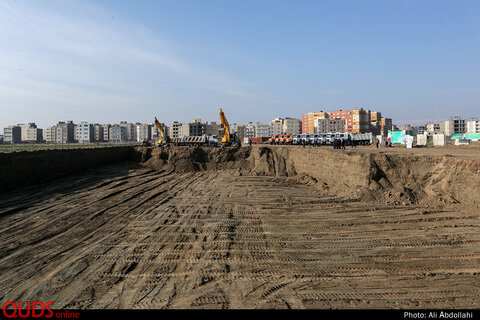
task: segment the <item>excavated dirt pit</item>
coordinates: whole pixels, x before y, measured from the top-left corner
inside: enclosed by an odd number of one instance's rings
[[[0,194],[0,304],[9,301],[53,301],[55,308],[355,308],[477,308],[480,302],[480,149],[469,149],[466,156],[449,155],[454,151],[413,150],[409,153],[399,150],[375,149],[333,150],[324,148],[260,147],[236,149],[170,147],[166,148],[138,148],[136,153],[141,162],[126,162],[89,170],[39,185]]]

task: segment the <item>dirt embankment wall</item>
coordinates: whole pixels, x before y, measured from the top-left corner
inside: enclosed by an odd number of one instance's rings
[[[292,161],[297,172],[307,174],[317,180],[325,183],[338,193],[345,195],[351,194],[369,200],[380,200],[389,202],[414,203],[422,202],[427,203],[480,203],[480,161],[442,156],[422,156],[372,153],[368,154],[361,154],[338,152],[327,150],[307,150],[300,152],[285,149],[276,151],[282,153]]]
[[[0,153],[0,192],[7,191],[34,184],[42,183],[73,174],[83,169],[92,168],[128,160],[135,160],[134,149],[131,147],[112,147],[110,148],[80,149],[64,150],[52,150],[29,152]]]
[[[480,161],[455,158],[444,156],[422,156],[374,153],[360,154],[353,152],[336,151],[324,149],[305,149],[273,147],[231,149],[209,148],[201,148],[195,149],[167,147],[163,148],[137,149],[141,155],[143,165],[153,169],[179,172],[227,169],[234,169],[240,174],[247,174],[291,177],[299,182],[313,184],[326,192],[342,196],[395,203],[414,203],[425,202],[434,204],[441,203],[480,203]]]

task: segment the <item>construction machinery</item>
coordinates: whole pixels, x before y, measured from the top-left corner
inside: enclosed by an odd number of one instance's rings
[[[274,144],[281,145],[279,144],[285,145],[289,144],[293,144],[293,136],[289,134],[281,134],[279,135],[275,135],[268,139],[269,143],[273,145]]]
[[[165,130],[156,117],[155,118],[155,122],[156,136],[159,137],[159,130],[161,135],[158,141],[157,141],[159,145],[163,144],[167,144],[171,141],[170,140],[169,136],[165,134]]]
[[[235,133],[230,133],[230,128],[227,120],[221,108],[219,113],[220,117],[221,127],[224,128],[225,132],[220,144],[222,147],[235,145],[239,147],[241,146],[241,142],[240,142],[237,137]]]
[[[200,146],[210,146],[214,147],[218,146],[218,140],[216,135],[211,135],[203,134],[205,135],[197,136],[187,136],[175,138],[172,138],[170,141],[171,144],[175,146],[191,146],[195,147]]]

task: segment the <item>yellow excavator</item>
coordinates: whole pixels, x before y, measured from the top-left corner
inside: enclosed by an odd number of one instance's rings
[[[241,143],[237,138],[236,134],[232,133],[230,133],[230,128],[227,120],[224,113],[220,107],[220,113],[219,111],[220,117],[221,127],[225,129],[225,133],[221,140],[221,146],[230,146],[235,143],[239,148],[241,145]]]
[[[166,143],[165,144],[170,142],[170,138],[166,135],[163,127],[160,123],[156,117],[155,118],[155,126],[157,138],[159,135],[159,130],[161,135],[158,141],[157,141],[160,146],[162,143]]]

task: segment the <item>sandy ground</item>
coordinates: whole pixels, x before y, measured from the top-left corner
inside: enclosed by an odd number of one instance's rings
[[[286,308],[389,308],[477,308],[480,304],[480,225],[479,205],[470,203],[442,203],[434,206],[416,203],[398,204],[362,200],[323,192],[317,185],[294,180],[290,177],[240,174],[235,169],[182,172],[149,169],[130,162],[99,168],[50,183],[0,195],[0,304],[9,301],[54,301],[54,308]],[[459,150],[417,149],[424,153],[455,154]],[[476,159],[478,150],[457,156]],[[384,152],[409,154],[410,150],[391,149]],[[383,152],[367,148],[359,148],[350,152]]]

